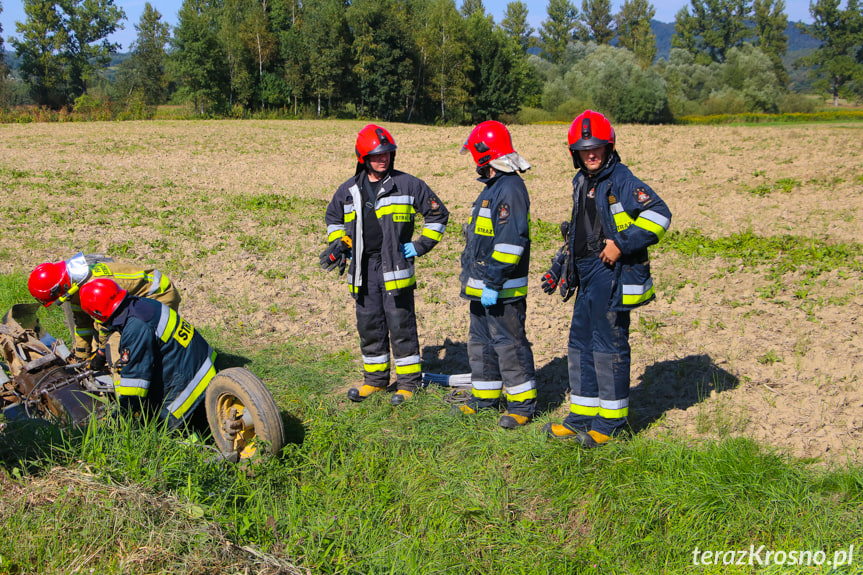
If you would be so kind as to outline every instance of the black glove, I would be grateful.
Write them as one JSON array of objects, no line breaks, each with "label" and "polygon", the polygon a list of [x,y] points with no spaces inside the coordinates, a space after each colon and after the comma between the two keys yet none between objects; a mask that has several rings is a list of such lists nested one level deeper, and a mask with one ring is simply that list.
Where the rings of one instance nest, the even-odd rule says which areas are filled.
[{"label": "black glove", "polygon": [[560,230],[562,237],[564,241],[567,241],[569,229],[570,227],[570,223],[569,221],[565,221],[560,224]]},{"label": "black glove", "polygon": [[561,248],[553,258],[551,267],[542,277],[542,282],[541,287],[546,294],[551,295],[556,289],[559,283],[562,268],[566,255],[565,248]]},{"label": "black glove", "polygon": [[103,349],[97,349],[95,353],[91,357],[89,361],[89,368],[94,371],[99,371],[105,368],[107,362],[106,355]]},{"label": "black glove", "polygon": [[320,255],[320,264],[323,269],[327,271],[331,271],[337,267],[340,275],[344,273],[347,263],[351,253],[350,240],[344,241],[348,236],[332,241],[329,245]]}]

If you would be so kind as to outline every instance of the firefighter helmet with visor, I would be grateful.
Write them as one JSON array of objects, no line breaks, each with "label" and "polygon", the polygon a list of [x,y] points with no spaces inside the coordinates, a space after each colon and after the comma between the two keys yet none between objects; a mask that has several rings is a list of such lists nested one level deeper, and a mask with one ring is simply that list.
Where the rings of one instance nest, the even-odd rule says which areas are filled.
[{"label": "firefighter helmet with visor", "polygon": [[83,285],[80,289],[80,298],[82,310],[95,319],[101,322],[107,321],[126,297],[128,291],[121,288],[114,280],[107,278],[97,278]]}]

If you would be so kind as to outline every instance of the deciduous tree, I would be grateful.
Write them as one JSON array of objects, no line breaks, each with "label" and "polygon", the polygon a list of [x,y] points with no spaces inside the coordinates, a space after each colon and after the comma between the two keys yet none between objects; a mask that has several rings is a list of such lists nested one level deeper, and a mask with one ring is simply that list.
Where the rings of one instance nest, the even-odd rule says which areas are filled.
[{"label": "deciduous tree", "polygon": [[557,63],[563,55],[567,44],[575,38],[580,27],[577,8],[568,0],[549,0],[547,11],[547,19],[543,21],[539,31],[543,56],[553,63]]},{"label": "deciduous tree", "polygon": [[655,7],[647,0],[626,0],[616,18],[618,38],[620,46],[628,49],[634,53],[640,66],[645,69],[652,64],[657,51],[655,34],[652,29],[650,23],[655,15]]},{"label": "deciduous tree", "polygon": [[788,45],[788,38],[785,33],[787,25],[787,16],[785,12],[785,0],[753,0],[754,23],[755,29],[755,43],[763,53],[767,55],[773,63],[774,70],[778,79],[782,85],[787,84],[789,77],[782,60]]},{"label": "deciduous tree", "polygon": [[750,0],[691,0],[692,14],[686,6],[677,13],[675,25],[675,34],[672,38],[672,46],[683,48],[693,53],[698,61],[705,63],[709,61],[724,62],[726,53],[730,48],[741,45],[751,34],[746,22],[751,14]]},{"label": "deciduous tree", "polygon": [[532,44],[532,35],[535,30],[527,22],[528,10],[527,5],[518,0],[507,4],[504,17],[501,23],[501,27],[509,37],[514,38],[525,53]]},{"label": "deciduous tree", "polygon": [[32,96],[38,104],[57,108],[69,105],[86,90],[86,84],[97,71],[107,66],[110,61],[110,55],[117,52],[119,45],[108,41],[106,37],[122,27],[121,21],[126,17],[123,10],[114,4],[113,0],[24,0],[25,22],[16,24],[16,30],[22,38],[11,40],[18,56],[22,59],[21,70],[22,77],[29,83]]},{"label": "deciduous tree", "polygon": [[614,24],[614,19],[611,12],[611,0],[582,0],[582,9],[580,19],[584,26],[583,31],[587,33],[581,40],[586,41],[591,40],[598,44],[608,44],[615,36]]}]

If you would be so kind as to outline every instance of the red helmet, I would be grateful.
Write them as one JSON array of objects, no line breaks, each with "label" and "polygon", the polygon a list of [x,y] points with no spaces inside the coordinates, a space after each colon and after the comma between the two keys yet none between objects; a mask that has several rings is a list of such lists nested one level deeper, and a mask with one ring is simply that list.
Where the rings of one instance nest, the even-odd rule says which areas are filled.
[{"label": "red helmet", "polygon": [[502,123],[495,121],[485,121],[476,126],[470,134],[462,149],[461,154],[470,151],[477,166],[483,166],[489,163],[490,161],[514,152],[510,133]]},{"label": "red helmet", "polygon": [[31,272],[28,282],[28,288],[32,296],[46,307],[49,306],[62,296],[66,295],[72,287],[65,261],[59,262],[49,262],[40,264]]},{"label": "red helmet", "polygon": [[107,278],[98,278],[85,283],[80,289],[80,298],[82,310],[95,319],[101,322],[108,320],[127,295],[127,291],[121,288],[114,280]]},{"label": "red helmet", "polygon": [[358,163],[363,164],[366,156],[396,151],[397,147],[391,134],[385,129],[379,126],[373,124],[369,124],[362,129],[358,134],[355,147],[355,151]]},{"label": "red helmet", "polygon": [[578,150],[586,150],[610,145],[609,153],[614,149],[615,137],[614,129],[607,118],[601,114],[587,109],[573,121],[568,133],[569,149],[574,153]]}]

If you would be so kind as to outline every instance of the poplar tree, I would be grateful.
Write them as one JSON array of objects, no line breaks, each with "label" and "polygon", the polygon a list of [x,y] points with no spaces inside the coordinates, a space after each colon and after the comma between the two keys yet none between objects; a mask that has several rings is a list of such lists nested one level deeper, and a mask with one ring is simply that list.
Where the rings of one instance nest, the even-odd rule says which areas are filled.
[{"label": "poplar tree", "polygon": [[655,15],[655,7],[647,0],[626,0],[616,18],[619,44],[634,53],[641,68],[645,69],[652,64],[657,51],[655,34],[652,29],[650,24]]},{"label": "poplar tree", "polygon": [[575,39],[577,30],[580,30],[577,8],[568,0],[549,0],[547,11],[547,19],[543,21],[539,31],[543,56],[553,63],[558,63],[565,52],[567,44]]},{"label": "poplar tree", "polygon": [[224,51],[217,37],[216,9],[207,0],[184,0],[178,15],[178,22],[171,42],[173,55],[169,61],[169,68],[180,83],[179,94],[192,104],[196,114],[221,113],[225,112],[229,103],[226,97],[230,88],[229,74]]},{"label": "poplar tree", "polygon": [[532,44],[532,35],[535,30],[528,23],[527,19],[528,13],[528,9],[524,2],[518,0],[513,2],[509,2],[506,7],[504,18],[501,23],[501,27],[509,37],[513,38],[525,53]]},{"label": "poplar tree", "polygon": [[165,71],[167,56],[166,48],[170,40],[170,26],[162,20],[162,14],[147,1],[138,24],[134,25],[138,35],[132,46],[132,52],[127,75],[131,90],[139,92],[144,104],[150,108],[164,102],[167,96],[167,81]]},{"label": "poplar tree", "polygon": [[787,16],[785,12],[785,0],[753,0],[755,37],[756,46],[771,59],[777,79],[784,85],[787,84],[789,77],[781,58],[787,50],[788,38],[785,33],[787,25]]},{"label": "poplar tree", "polygon": [[611,11],[611,0],[582,0],[582,9],[580,19],[584,26],[585,37],[580,38],[585,41],[591,40],[598,44],[609,44],[616,34],[613,26],[614,20]]},{"label": "poplar tree", "polygon": [[443,123],[460,120],[457,110],[468,101],[470,83],[467,75],[472,67],[464,27],[465,23],[455,6],[453,0],[431,0],[425,7],[424,26],[417,34],[417,40],[424,59],[424,65],[428,70],[428,94],[431,99],[439,104],[438,122]]}]

